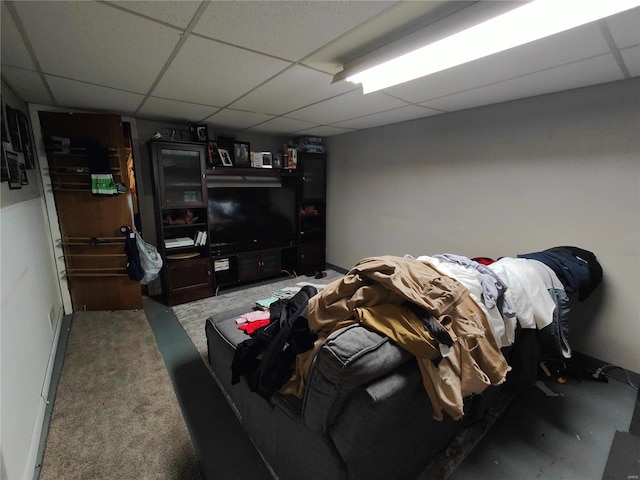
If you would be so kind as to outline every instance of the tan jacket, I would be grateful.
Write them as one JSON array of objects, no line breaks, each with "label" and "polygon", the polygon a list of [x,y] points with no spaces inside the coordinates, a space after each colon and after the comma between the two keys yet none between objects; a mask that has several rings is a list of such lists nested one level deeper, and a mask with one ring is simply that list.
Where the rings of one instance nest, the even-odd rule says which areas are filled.
[{"label": "tan jacket", "polygon": [[[469,295],[467,289],[455,279],[443,275],[427,263],[395,256],[382,256],[364,259],[355,265],[344,278],[335,281],[310,300],[307,311],[310,329],[320,335],[314,349],[297,357],[295,374],[281,391],[302,396],[311,361],[324,340],[332,331],[354,321],[358,321],[387,336],[416,356],[423,379],[423,383],[433,406],[434,418],[442,420],[442,409],[457,419],[463,416],[463,397],[473,393],[479,393],[491,384],[497,385],[504,381],[509,368],[491,332],[486,316]],[[439,345],[415,315],[400,304],[408,300],[424,308],[450,332],[454,342],[450,355],[442,359],[436,367],[432,360],[440,356]]]}]

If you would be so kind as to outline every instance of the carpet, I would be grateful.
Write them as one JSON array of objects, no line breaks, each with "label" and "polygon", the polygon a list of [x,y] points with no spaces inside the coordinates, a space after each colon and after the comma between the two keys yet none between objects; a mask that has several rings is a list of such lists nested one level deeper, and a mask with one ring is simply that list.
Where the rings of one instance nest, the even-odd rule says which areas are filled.
[{"label": "carpet", "polygon": [[[288,278],[283,280],[276,280],[256,285],[227,291],[213,297],[172,307],[176,317],[200,354],[204,362],[208,366],[207,348],[205,330],[206,321],[210,316],[232,310],[239,305],[245,304],[249,301],[257,300],[271,296],[273,292],[282,288],[296,285],[299,282],[306,282],[321,286],[325,285],[343,277],[343,274],[332,270],[326,270],[327,276],[319,280],[307,277]],[[417,480],[445,480],[466,457],[490,429],[507,408],[515,395],[501,392],[483,419],[461,432],[442,453],[433,460],[421,473]]]},{"label": "carpet", "polygon": [[187,480],[204,478],[179,407],[171,382],[143,310],[131,311],[117,311],[75,312],[73,316],[67,347],[48,432],[39,480],[107,479],[166,479]]}]

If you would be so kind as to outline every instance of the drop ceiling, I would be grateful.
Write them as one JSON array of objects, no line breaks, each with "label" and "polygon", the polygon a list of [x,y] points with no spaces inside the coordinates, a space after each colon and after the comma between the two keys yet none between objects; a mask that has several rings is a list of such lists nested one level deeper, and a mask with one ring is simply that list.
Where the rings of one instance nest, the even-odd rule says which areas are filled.
[{"label": "drop ceiling", "polygon": [[414,1],[181,1],[1,1],[1,76],[8,86],[26,102],[102,112],[112,112],[137,118],[176,123],[206,123],[214,131],[243,132],[291,137],[301,135],[328,136],[501,102],[640,76],[640,7],[633,10],[408,83],[363,96],[360,86],[331,80],[345,62],[356,62],[377,52],[395,51],[399,42],[414,42],[421,38],[438,38],[515,6],[520,2]]}]

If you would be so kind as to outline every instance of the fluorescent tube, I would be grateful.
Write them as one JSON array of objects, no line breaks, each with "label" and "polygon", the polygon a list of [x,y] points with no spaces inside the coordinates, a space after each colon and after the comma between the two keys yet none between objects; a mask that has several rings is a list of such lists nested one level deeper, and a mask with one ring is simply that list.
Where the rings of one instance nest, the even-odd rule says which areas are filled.
[{"label": "fluorescent tube", "polygon": [[630,9],[640,5],[640,0],[536,0],[453,35],[358,73],[348,76],[346,80],[353,83],[361,83],[365,94],[428,75],[505,50],[521,45]]}]

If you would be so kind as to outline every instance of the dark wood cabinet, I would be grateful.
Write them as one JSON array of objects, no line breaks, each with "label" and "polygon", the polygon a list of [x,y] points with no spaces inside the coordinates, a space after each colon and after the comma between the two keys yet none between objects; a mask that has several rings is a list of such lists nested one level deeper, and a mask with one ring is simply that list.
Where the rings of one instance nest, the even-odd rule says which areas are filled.
[{"label": "dark wood cabinet", "polygon": [[213,288],[211,266],[210,258],[198,258],[193,260],[170,261],[166,266],[167,292],[167,303],[170,305],[192,301],[208,297],[213,295]]},{"label": "dark wood cabinet", "polygon": [[[154,173],[158,249],[165,261],[161,276],[164,297],[168,306],[212,296],[221,288],[244,284],[282,275],[311,274],[324,270],[326,265],[326,155],[300,152],[297,170],[225,167],[207,168],[206,145],[192,142],[150,141],[149,145]],[[272,218],[288,219],[288,230],[279,223],[262,224],[258,206],[261,200],[282,215]],[[190,239],[198,239],[198,232],[206,233],[208,239],[202,244],[191,244]],[[240,207],[228,205],[236,199]],[[259,236],[269,230],[269,237]],[[282,227],[287,233],[282,237]]]},{"label": "dark wood cabinet", "polygon": [[300,244],[299,248],[298,267],[298,273],[305,275],[310,274],[324,270],[326,266],[326,244],[324,240],[320,241]]},{"label": "dark wood cabinet", "polygon": [[213,295],[213,276],[211,270],[210,248],[208,238],[209,231],[207,205],[206,164],[206,148],[204,144],[185,142],[160,142],[152,141],[149,145],[154,175],[154,196],[158,245],[158,250],[162,256],[164,264],[161,274],[163,295],[168,306],[204,298]]},{"label": "dark wood cabinet", "polygon": [[267,277],[275,276],[281,273],[281,251],[279,248],[271,250],[238,254],[238,281],[242,282],[255,280]]},{"label": "dark wood cabinet", "polygon": [[298,155],[302,179],[301,186],[300,233],[300,242],[298,262],[298,272],[305,275],[321,271],[326,268],[326,168],[327,156],[324,154],[303,152]]}]

